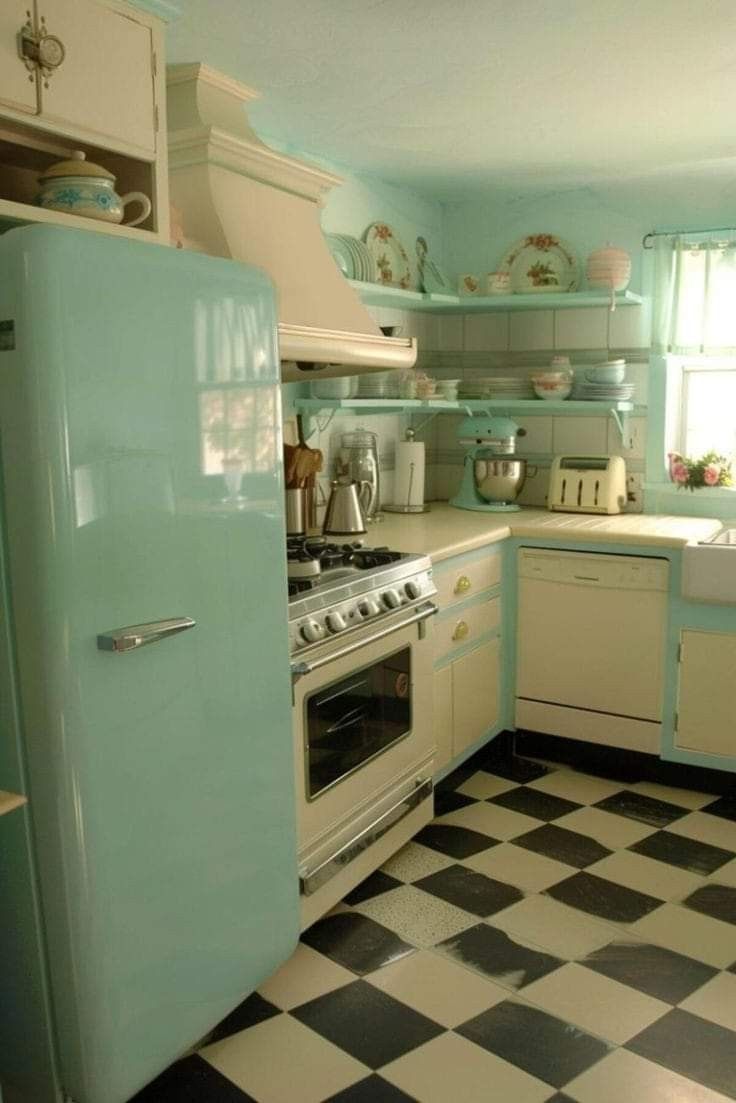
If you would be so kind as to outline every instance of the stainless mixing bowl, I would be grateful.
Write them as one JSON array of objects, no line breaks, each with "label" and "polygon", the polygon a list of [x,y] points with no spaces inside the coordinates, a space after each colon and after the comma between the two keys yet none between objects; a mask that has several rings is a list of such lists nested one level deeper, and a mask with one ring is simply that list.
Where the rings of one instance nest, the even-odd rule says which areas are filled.
[{"label": "stainless mixing bowl", "polygon": [[523,488],[527,473],[527,460],[517,458],[508,458],[489,457],[485,458],[476,458],[474,462],[474,474],[475,486],[480,496],[490,503],[507,504],[514,502]]}]

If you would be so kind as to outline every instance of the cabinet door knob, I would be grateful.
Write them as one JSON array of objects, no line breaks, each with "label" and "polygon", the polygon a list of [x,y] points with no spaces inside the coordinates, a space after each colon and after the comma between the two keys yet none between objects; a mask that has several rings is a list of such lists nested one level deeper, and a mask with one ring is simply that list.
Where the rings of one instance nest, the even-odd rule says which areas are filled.
[{"label": "cabinet door knob", "polygon": [[461,594],[466,592],[471,588],[472,584],[470,579],[467,575],[462,575],[457,579],[454,591],[457,594]]},{"label": "cabinet door knob", "polygon": [[470,629],[466,621],[459,621],[455,627],[451,638],[456,641],[465,639],[469,634]]}]

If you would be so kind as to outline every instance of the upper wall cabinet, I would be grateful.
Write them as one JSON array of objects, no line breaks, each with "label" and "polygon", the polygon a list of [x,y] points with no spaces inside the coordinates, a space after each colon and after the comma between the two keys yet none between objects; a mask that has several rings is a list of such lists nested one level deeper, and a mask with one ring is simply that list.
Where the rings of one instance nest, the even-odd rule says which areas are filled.
[{"label": "upper wall cabinet", "polygon": [[151,20],[140,12],[111,0],[105,3],[94,0],[41,0],[23,4],[13,0],[0,6],[0,101],[7,107],[36,117],[35,122],[41,128],[151,160],[155,156],[158,108],[156,100],[156,53]]},{"label": "upper wall cabinet", "polygon": [[19,32],[29,21],[29,7],[26,1],[4,0],[0,7],[0,105],[23,113],[34,114],[38,113],[38,101],[37,80],[35,74],[28,69],[20,57],[18,43]]},{"label": "upper wall cabinet", "polygon": [[[160,19],[117,0],[0,0],[0,233],[19,224],[40,221],[78,228],[169,243],[167,144],[158,122],[163,123],[165,99],[164,26]],[[77,150],[85,154],[88,162],[101,166],[115,178],[115,190],[119,197],[138,192],[151,202],[151,212],[139,223],[140,205],[126,207],[121,225],[74,210],[73,188],[69,188],[69,205],[50,208],[37,205],[41,179],[52,164],[69,160]]]}]

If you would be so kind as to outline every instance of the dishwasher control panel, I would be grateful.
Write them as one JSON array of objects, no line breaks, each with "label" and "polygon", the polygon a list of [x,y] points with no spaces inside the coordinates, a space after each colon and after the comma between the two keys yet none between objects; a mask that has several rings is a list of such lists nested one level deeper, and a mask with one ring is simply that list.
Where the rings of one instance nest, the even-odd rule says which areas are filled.
[{"label": "dishwasher control panel", "polygon": [[545,581],[619,589],[668,591],[669,565],[668,560],[651,557],[628,556],[612,554],[571,552],[542,549],[521,548],[519,552],[518,571],[520,578],[535,578]]}]

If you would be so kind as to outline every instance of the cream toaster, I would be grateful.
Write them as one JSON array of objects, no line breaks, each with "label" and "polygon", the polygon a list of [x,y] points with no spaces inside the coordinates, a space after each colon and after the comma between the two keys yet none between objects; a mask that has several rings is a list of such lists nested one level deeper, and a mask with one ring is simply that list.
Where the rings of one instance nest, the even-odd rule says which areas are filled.
[{"label": "cream toaster", "polygon": [[596,514],[618,514],[624,510],[627,499],[625,462],[620,456],[556,456],[552,462],[548,498],[548,508],[553,511],[576,512]]}]

